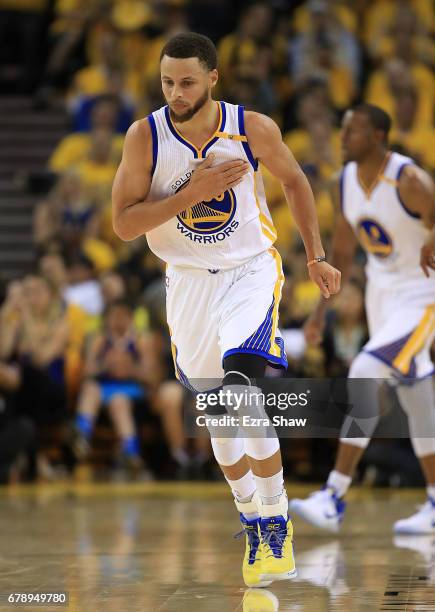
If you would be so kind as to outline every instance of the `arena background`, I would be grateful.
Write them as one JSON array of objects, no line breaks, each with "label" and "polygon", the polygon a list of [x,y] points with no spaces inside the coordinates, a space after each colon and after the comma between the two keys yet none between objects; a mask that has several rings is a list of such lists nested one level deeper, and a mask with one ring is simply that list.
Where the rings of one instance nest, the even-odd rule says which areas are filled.
[{"label": "arena background", "polygon": [[[142,477],[158,479],[219,479],[207,445],[188,442],[177,429],[184,399],[173,384],[172,358],[164,311],[164,265],[149,252],[144,238],[124,244],[112,232],[110,191],[128,125],[162,105],[158,56],[165,41],[175,33],[192,29],[210,36],[218,47],[220,77],[215,96],[272,116],[281,128],[285,140],[307,175],[315,194],[322,236],[327,249],[335,222],[327,184],[340,167],[340,120],[346,108],[360,101],[373,102],[392,114],[393,127],[390,139],[392,149],[409,154],[430,172],[435,172],[434,122],[435,76],[434,12],[431,0],[330,0],[251,2],[240,0],[167,0],[143,2],[136,0],[0,0],[0,356],[2,368],[12,364],[20,373],[20,381],[12,384],[5,373],[0,422],[0,462],[2,482],[59,480],[80,474],[83,478],[119,476],[120,460],[119,438],[105,409],[100,412],[87,460],[82,464],[71,450],[71,430],[85,373],[85,358],[92,336],[101,331],[106,305],[123,297],[133,305],[135,325],[146,346],[146,397],[135,404],[135,418],[143,461]],[[307,278],[305,253],[279,184],[263,169],[268,201],[278,233],[277,246],[284,260],[286,279],[280,313],[280,326],[286,337],[291,376],[343,376],[368,335],[363,312],[364,256],[358,252],[351,276],[330,312],[325,340],[321,347],[306,347],[300,327],[318,299],[318,289]],[[359,480],[372,485],[411,486],[424,484],[408,441],[376,441],[371,445],[359,469]],[[297,481],[322,481],[333,462],[335,440],[283,441],[283,456],[287,478]],[[46,339],[63,325],[65,336],[48,361],[42,353]],[[123,479],[135,478],[135,470],[121,471]]]}]

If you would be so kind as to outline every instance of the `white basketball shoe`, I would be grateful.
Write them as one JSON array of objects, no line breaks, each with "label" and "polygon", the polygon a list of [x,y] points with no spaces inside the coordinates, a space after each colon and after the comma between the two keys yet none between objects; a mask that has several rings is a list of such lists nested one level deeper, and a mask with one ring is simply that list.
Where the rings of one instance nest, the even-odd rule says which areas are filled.
[{"label": "white basketball shoe", "polygon": [[323,488],[322,490],[314,492],[306,499],[292,499],[289,503],[289,510],[315,526],[333,532],[338,532],[342,521],[344,517],[346,502],[338,498],[331,488]]},{"label": "white basketball shoe", "polygon": [[409,518],[399,520],[394,523],[393,529],[394,533],[399,534],[420,535],[435,534],[435,500],[429,497],[425,504],[421,506],[419,510]]}]

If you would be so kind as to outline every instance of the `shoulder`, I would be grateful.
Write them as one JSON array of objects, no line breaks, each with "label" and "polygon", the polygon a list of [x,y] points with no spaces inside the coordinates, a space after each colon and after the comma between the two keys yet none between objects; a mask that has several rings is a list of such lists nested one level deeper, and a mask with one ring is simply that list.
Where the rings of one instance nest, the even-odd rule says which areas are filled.
[{"label": "shoulder", "polygon": [[279,137],[280,141],[282,138],[281,132],[275,121],[263,114],[251,111],[245,111],[245,129],[248,137],[269,138]]},{"label": "shoulder", "polygon": [[151,134],[150,122],[147,117],[134,121],[128,129],[126,135],[126,140],[132,141],[145,139],[149,139]]},{"label": "shoulder", "polygon": [[134,122],[129,128],[125,136],[123,151],[123,159],[128,159],[131,163],[140,165],[143,162],[144,158],[150,158],[152,147],[152,138],[150,125],[147,117]]},{"label": "shoulder", "polygon": [[414,163],[410,163],[405,165],[401,173],[398,181],[398,185],[401,191],[411,193],[414,191],[419,191],[422,189],[433,189],[433,183],[432,179],[428,173]]}]

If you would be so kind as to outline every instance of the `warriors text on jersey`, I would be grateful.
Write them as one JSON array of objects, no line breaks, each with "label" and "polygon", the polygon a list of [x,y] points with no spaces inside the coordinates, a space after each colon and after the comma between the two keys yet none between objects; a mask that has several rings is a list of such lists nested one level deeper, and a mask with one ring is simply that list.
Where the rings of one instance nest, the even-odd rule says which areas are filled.
[{"label": "warriors text on jersey", "polygon": [[261,174],[247,142],[244,126],[244,107],[222,102],[216,102],[219,109],[219,125],[214,135],[199,150],[182,136],[171,121],[167,105],[149,116],[153,145],[153,161],[152,180],[149,195],[149,200],[160,200],[172,195],[187,185],[192,174],[209,153],[215,153],[215,164],[238,159],[249,160],[252,170],[246,174],[241,183],[211,201],[200,202],[146,234],[150,249],[163,260],[174,265],[205,269],[229,269],[242,265],[271,247],[276,238],[276,233],[266,202]]},{"label": "warriors text on jersey", "polygon": [[341,176],[341,202],[343,214],[353,229],[367,255],[367,266],[366,309],[370,335],[370,339],[364,349],[393,367],[397,373],[409,377],[427,376],[433,369],[429,349],[435,330],[435,281],[433,275],[428,279],[420,268],[420,250],[429,233],[419,216],[408,210],[402,201],[398,189],[398,181],[403,170],[407,165],[414,164],[412,160],[397,153],[389,153],[378,180],[369,193],[360,183],[355,162],[346,163]]}]

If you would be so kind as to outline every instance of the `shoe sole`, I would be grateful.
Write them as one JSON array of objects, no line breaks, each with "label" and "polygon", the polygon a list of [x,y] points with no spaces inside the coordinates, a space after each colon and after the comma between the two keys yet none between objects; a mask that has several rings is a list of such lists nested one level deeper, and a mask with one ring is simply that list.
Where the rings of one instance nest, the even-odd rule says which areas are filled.
[{"label": "shoe sole", "polygon": [[396,535],[407,535],[411,536],[413,535],[417,536],[421,535],[422,536],[435,535],[435,530],[412,530],[408,528],[409,529],[395,529],[393,526],[393,533]]},{"label": "shoe sole", "polygon": [[288,572],[284,572],[279,574],[262,574],[261,576],[262,580],[270,580],[269,584],[271,582],[283,580],[289,580],[293,579],[297,577],[297,570],[295,569]]},{"label": "shoe sole", "polygon": [[260,588],[269,586],[272,582],[272,580],[261,580],[261,581],[255,584],[247,584],[245,581],[245,585],[250,588]]},{"label": "shoe sole", "polygon": [[335,533],[339,532],[340,528],[340,524],[320,524],[308,513],[302,508],[298,506],[289,505],[289,510],[293,513],[297,515],[304,520],[314,526],[320,529]]}]

